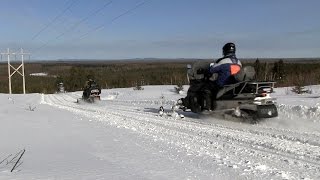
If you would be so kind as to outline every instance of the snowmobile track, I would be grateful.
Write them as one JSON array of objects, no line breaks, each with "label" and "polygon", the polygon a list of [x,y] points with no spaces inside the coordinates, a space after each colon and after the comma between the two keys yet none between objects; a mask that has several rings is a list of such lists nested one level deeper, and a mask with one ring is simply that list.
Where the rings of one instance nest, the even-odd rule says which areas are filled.
[{"label": "snowmobile track", "polygon": [[[205,156],[217,163],[223,161],[225,166],[238,166],[241,170],[253,171],[262,164],[265,164],[270,175],[275,174],[280,174],[285,172],[291,176],[304,178],[312,171],[316,178],[320,178],[320,150],[319,135],[314,133],[305,133],[261,126],[257,125],[240,125],[240,128],[232,125],[236,123],[230,123],[230,127],[223,125],[212,123],[197,123],[195,119],[188,118],[181,120],[168,119],[155,116],[154,113],[139,111],[137,109],[145,107],[144,103],[139,104],[139,107],[133,106],[131,101],[123,102],[109,101],[109,103],[101,103],[90,105],[81,105],[73,103],[75,98],[69,95],[47,95],[43,97],[43,102],[50,105],[70,111],[81,116],[87,116],[107,124],[131,130],[144,135],[198,155]],[[307,169],[308,173],[304,173]]]}]

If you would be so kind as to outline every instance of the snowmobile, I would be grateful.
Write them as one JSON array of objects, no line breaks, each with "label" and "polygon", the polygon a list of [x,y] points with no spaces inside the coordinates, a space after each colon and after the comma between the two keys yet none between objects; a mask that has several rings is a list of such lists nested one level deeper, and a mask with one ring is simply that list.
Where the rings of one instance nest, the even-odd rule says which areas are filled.
[{"label": "snowmobile", "polygon": [[82,97],[82,101],[83,99],[84,101],[92,103],[97,100],[100,100],[101,89],[98,84],[93,81],[94,82],[90,82],[84,89]]},{"label": "snowmobile", "polygon": [[65,91],[64,84],[61,82],[57,84],[57,91],[55,92],[60,93],[65,93]]},{"label": "snowmobile", "polygon": [[[212,99],[212,105],[210,114],[221,114],[243,119],[252,122],[256,122],[261,119],[268,118],[277,117],[278,113],[276,105],[276,99],[271,97],[270,95],[273,91],[275,82],[260,82],[254,81],[255,71],[252,66],[246,66],[241,69],[239,73],[234,76],[237,82],[238,83],[227,85],[217,91]],[[180,99],[176,102],[176,106],[185,111],[190,110],[195,113],[202,113],[205,101],[201,91],[208,80],[205,73],[199,73],[198,69],[202,68],[205,69],[209,69],[210,63],[205,63],[197,62],[192,66],[188,64],[188,77],[190,85],[186,97]],[[214,74],[210,77],[212,81],[217,78],[217,74]]]}]

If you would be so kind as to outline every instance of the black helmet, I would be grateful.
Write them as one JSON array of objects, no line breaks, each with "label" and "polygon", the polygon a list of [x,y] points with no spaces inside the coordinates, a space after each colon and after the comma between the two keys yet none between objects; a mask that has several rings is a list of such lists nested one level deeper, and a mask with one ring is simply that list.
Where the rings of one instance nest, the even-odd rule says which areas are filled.
[{"label": "black helmet", "polygon": [[235,54],[236,50],[235,44],[230,42],[231,43],[227,43],[223,46],[222,51],[223,49],[223,56],[230,55],[231,54]]}]

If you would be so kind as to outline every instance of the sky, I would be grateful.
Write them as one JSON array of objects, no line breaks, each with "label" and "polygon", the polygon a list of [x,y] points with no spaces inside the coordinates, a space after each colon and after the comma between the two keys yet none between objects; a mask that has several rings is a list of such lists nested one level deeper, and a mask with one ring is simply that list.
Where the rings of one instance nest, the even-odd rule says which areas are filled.
[{"label": "sky", "polygon": [[0,13],[0,52],[6,52],[8,47],[14,52],[22,48],[31,55],[31,59],[40,60],[73,59],[110,59],[143,58],[218,58],[222,56],[221,49],[226,42],[234,42],[237,47],[237,56],[241,58],[280,58],[320,57],[320,13],[318,9],[320,1],[316,0],[303,1],[299,0],[266,0],[262,1],[250,0],[239,1],[235,0],[225,1],[221,0],[77,0],[1,0]]}]

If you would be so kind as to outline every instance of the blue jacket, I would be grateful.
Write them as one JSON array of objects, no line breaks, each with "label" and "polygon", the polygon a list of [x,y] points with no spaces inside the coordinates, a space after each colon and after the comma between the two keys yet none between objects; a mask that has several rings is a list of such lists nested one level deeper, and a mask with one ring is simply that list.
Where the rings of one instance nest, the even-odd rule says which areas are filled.
[{"label": "blue jacket", "polygon": [[211,74],[217,73],[218,75],[216,82],[218,86],[222,87],[229,84],[235,83],[235,80],[233,76],[234,75],[239,71],[242,66],[241,62],[237,59],[235,55],[228,55],[230,56],[226,56],[217,60],[215,65],[211,66],[209,70]]}]

